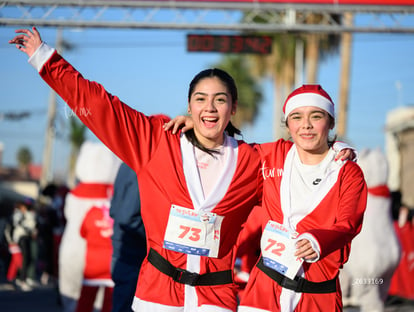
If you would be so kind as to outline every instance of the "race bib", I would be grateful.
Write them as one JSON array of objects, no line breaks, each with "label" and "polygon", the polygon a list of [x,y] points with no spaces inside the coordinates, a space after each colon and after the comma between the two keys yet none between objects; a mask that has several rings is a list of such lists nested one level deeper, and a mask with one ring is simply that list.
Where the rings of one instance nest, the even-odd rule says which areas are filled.
[{"label": "race bib", "polygon": [[261,249],[264,265],[292,279],[295,277],[303,261],[303,260],[294,256],[296,249],[295,245],[297,234],[296,232],[292,231],[283,225],[271,220],[269,220],[263,232],[261,239]]},{"label": "race bib", "polygon": [[198,212],[192,209],[172,205],[165,234],[163,247],[167,249],[188,254],[212,257],[217,258],[220,244],[220,233],[223,216],[219,216],[215,213],[203,212]]}]

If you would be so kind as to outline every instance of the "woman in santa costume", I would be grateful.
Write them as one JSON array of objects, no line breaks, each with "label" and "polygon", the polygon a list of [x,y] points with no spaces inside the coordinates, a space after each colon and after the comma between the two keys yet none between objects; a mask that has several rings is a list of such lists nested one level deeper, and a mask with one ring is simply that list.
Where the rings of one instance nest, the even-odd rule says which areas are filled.
[{"label": "woman in santa costume", "polygon": [[234,251],[233,247],[241,228],[253,206],[261,200],[262,178],[258,171],[260,160],[258,153],[249,145],[242,141],[235,140],[231,135],[239,131],[230,124],[230,116],[236,112],[237,90],[233,80],[226,72],[216,69],[205,70],[196,75],[190,84],[188,96],[188,110],[194,122],[194,131],[189,131],[184,135],[164,131],[162,126],[168,119],[161,117],[149,117],[122,103],[119,98],[110,94],[99,84],[87,80],[54,50],[41,41],[38,31],[34,28],[30,30],[21,29],[11,43],[15,43],[20,50],[28,54],[30,63],[38,70],[40,75],[68,104],[86,126],[123,161],[137,173],[141,199],[141,211],[146,231],[148,255],[142,264],[133,305],[134,311],[159,312],[200,311],[231,312],[237,310],[236,287],[233,281]]},{"label": "woman in santa costume", "polygon": [[262,144],[258,146],[262,158],[263,190],[263,205],[268,215],[268,220],[263,226],[261,242],[261,256],[251,274],[239,307],[239,312],[288,311],[342,311],[341,290],[338,277],[339,270],[348,259],[352,239],[360,232],[367,199],[367,188],[362,171],[354,161],[335,161],[335,153],[330,147],[329,132],[334,126],[334,104],[329,95],[318,85],[303,85],[288,96],[283,108],[289,133],[294,144],[282,140],[272,143]]}]

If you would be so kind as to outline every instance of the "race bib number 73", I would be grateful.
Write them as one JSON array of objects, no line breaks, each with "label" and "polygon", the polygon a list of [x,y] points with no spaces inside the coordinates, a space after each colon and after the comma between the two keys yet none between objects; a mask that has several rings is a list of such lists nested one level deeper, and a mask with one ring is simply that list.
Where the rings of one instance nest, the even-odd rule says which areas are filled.
[{"label": "race bib number 73", "polygon": [[212,257],[217,258],[220,244],[220,233],[223,217],[214,213],[204,212],[199,212],[192,209],[182,207],[172,204],[165,234],[163,247],[167,249],[189,254]]}]

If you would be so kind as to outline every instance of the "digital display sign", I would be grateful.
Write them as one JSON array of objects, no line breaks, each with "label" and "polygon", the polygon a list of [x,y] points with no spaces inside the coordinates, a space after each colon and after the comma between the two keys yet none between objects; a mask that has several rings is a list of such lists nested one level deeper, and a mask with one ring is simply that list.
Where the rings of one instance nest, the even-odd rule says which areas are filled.
[{"label": "digital display sign", "polygon": [[259,36],[237,35],[211,35],[189,34],[187,36],[187,51],[192,52],[208,52],[231,53],[245,53],[266,54],[270,54],[272,49],[272,36]]}]

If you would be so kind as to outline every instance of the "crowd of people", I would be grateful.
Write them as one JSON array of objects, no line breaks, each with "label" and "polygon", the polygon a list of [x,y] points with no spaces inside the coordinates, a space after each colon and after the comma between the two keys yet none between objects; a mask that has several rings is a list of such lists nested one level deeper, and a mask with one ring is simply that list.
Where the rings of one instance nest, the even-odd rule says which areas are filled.
[{"label": "crowd of people", "polygon": [[20,289],[24,291],[28,291],[39,284],[45,285],[56,282],[58,274],[57,269],[57,253],[59,246],[59,238],[65,225],[62,211],[64,198],[69,189],[64,186],[61,187],[51,184],[44,189],[36,200],[28,197],[17,201],[14,206],[14,210],[10,215],[6,216],[6,223],[3,233],[1,233],[2,250],[7,252],[3,252],[2,263],[6,269],[5,274],[6,279]]},{"label": "crowd of people", "polygon": [[[66,197],[64,210],[66,222],[59,253],[59,290],[65,311],[90,311],[97,307],[104,311],[145,311],[149,312],[214,311],[222,312],[247,311],[342,311],[343,306],[339,272],[348,259],[352,241],[362,229],[368,191],[363,172],[354,160],[355,150],[329,136],[335,125],[335,105],[329,94],[319,85],[303,85],[289,95],[284,104],[285,124],[291,139],[261,144],[247,143],[234,137],[241,132],[230,123],[237,109],[238,94],[235,82],[227,72],[216,68],[200,71],[189,84],[187,115],[171,120],[164,115],[148,116],[128,106],[98,83],[87,80],[54,49],[43,42],[37,28],[16,30],[16,35],[10,42],[29,56],[29,62],[46,82],[75,111],[92,111],[88,116],[78,116],[103,144],[89,145],[89,153],[80,153],[77,166],[79,183]],[[242,293],[234,282],[235,258],[248,262],[244,276],[240,277],[246,284]],[[98,287],[105,287],[103,298],[95,300]]]}]

